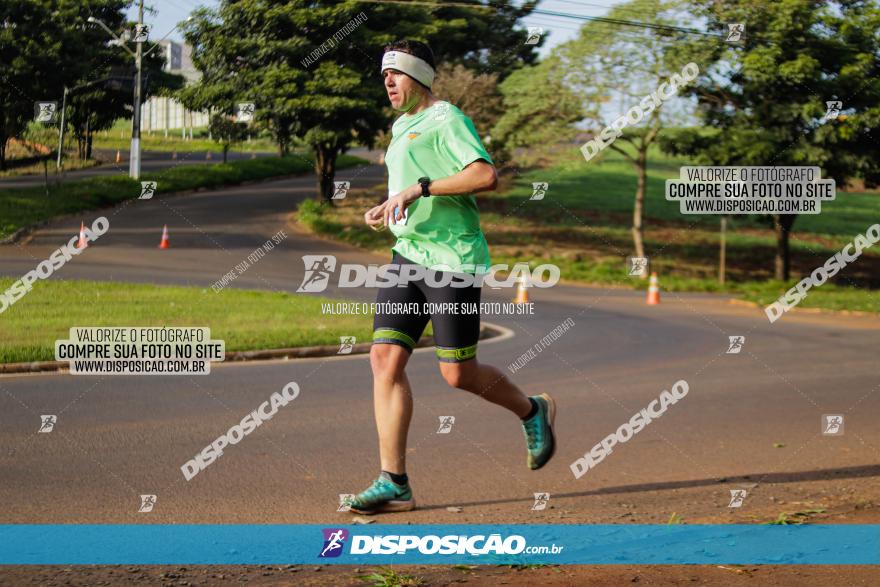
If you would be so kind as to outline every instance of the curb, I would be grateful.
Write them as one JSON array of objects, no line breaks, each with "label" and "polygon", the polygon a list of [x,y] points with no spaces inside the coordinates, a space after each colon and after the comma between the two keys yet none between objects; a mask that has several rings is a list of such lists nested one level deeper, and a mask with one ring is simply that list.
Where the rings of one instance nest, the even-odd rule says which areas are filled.
[{"label": "curb", "polygon": [[[354,344],[351,354],[340,355],[338,345],[319,345],[313,346],[226,352],[224,361],[219,364],[280,359],[296,359],[337,356],[359,355],[369,353],[372,342]],[[69,367],[69,361],[32,361],[34,362],[0,363],[0,374],[7,374],[68,371]],[[483,341],[498,338],[506,335],[507,331],[501,327],[486,323],[482,323],[479,340]],[[415,348],[424,348],[433,346],[434,341],[433,337],[423,337]]]}]

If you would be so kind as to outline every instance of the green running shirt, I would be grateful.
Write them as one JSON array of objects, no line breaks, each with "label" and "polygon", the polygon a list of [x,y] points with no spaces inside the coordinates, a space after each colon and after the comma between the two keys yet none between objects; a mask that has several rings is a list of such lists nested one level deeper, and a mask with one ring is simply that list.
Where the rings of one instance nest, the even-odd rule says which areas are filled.
[{"label": "green running shirt", "polygon": [[[427,175],[432,181],[454,175],[476,160],[482,159],[492,164],[492,160],[482,144],[471,120],[456,107],[447,102],[438,101],[433,106],[411,116],[403,114],[392,125],[392,139],[385,156],[389,179],[389,198]],[[406,219],[390,225],[390,230],[398,239],[392,249],[417,264],[437,269],[458,272],[485,273],[490,264],[488,245],[480,227],[476,197],[472,194],[420,197],[406,209]]]}]

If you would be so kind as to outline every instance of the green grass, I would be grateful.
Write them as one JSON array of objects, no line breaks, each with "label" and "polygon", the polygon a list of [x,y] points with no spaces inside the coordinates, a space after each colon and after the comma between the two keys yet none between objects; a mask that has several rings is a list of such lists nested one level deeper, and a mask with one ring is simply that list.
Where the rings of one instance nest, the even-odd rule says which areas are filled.
[{"label": "green grass", "polygon": [[[637,183],[634,167],[621,154],[607,149],[599,159],[586,163],[577,150],[547,168],[530,170],[519,176],[515,186],[503,196],[512,199],[518,204],[532,193],[531,182],[545,181],[550,183],[547,198],[551,197],[566,208],[588,210],[597,214],[590,219],[600,225],[620,226],[619,218],[614,215],[631,216]],[[795,222],[793,234],[804,233],[841,236],[850,239],[880,219],[880,193],[860,192],[841,192],[838,188],[836,199],[822,204],[822,212],[817,215],[800,215]],[[645,209],[645,217],[649,220],[659,220],[713,228],[718,227],[719,217],[711,215],[681,215],[678,202],[666,202],[664,194],[666,179],[679,177],[679,166],[694,164],[686,159],[670,157],[654,147],[649,150],[648,176]],[[743,227],[765,228],[770,226],[766,217],[744,215],[733,218],[733,223]],[[570,217],[569,222],[578,222]]]},{"label": "green grass", "polygon": [[[321,303],[330,300],[315,296],[239,290],[228,288],[216,293],[209,288],[184,287],[105,282],[48,280],[37,282],[32,290],[0,315],[0,363],[42,360],[54,360],[54,343],[56,339],[67,339],[70,327],[115,326],[179,326],[210,327],[212,339],[224,339],[227,351],[235,351],[317,345],[338,344],[341,335],[354,335],[358,341],[369,341],[372,334],[372,317],[360,315],[333,315],[331,320],[322,314]],[[5,291],[15,280],[0,277],[0,291]]]},{"label": "green grass", "polygon": [[[194,139],[190,139],[181,137],[181,129],[169,129],[167,138],[163,130],[141,131],[141,149],[151,151],[205,151],[222,152],[222,145],[207,137],[207,128],[194,128]],[[131,119],[119,119],[110,129],[95,133],[93,140],[93,149],[127,150],[130,146],[131,136]],[[244,141],[233,145],[231,150],[241,152],[277,152],[278,148],[276,143],[269,137],[265,136],[252,137],[250,142]]]},{"label": "green grass", "polygon": [[[820,287],[811,289],[806,297],[798,304],[797,308],[813,308],[840,311],[854,311],[876,313],[880,313],[880,293],[876,290],[869,290],[843,285],[826,283]],[[778,281],[760,282],[748,284],[744,287],[739,287],[732,289],[743,299],[765,306],[774,301],[783,293],[793,286],[795,281],[784,283]]]},{"label": "green grass", "polygon": [[[639,289],[647,289],[647,280],[631,278],[625,272],[625,258],[632,254],[631,215],[636,182],[634,168],[618,154],[609,151],[602,161],[584,165],[583,159],[562,156],[547,168],[530,170],[518,175],[503,193],[480,196],[481,223],[489,244],[493,263],[529,262],[532,268],[542,263],[557,264],[564,280]],[[792,254],[792,277],[788,284],[771,279],[776,237],[761,217],[740,216],[729,219],[727,238],[727,283],[723,286],[718,282],[719,218],[710,216],[682,217],[676,204],[664,201],[664,178],[677,176],[679,167],[687,162],[652,152],[645,230],[645,247],[653,269],[659,273],[661,290],[669,292],[692,291],[725,293],[766,306],[880,218],[880,195],[867,193],[838,193],[836,201],[824,205],[822,215],[798,217],[790,246]],[[373,232],[363,222],[362,213],[382,199],[383,189],[349,191],[349,196],[333,207],[305,201],[297,214],[301,224],[318,234],[373,251],[388,251],[395,241],[389,231]],[[832,281],[810,291],[798,307],[880,313],[880,246],[865,250],[859,260],[843,269]],[[545,200],[530,201],[532,182],[545,181],[551,183]]]},{"label": "green grass", "polygon": [[778,515],[776,519],[763,523],[766,525],[802,525],[809,522],[810,518],[817,514],[825,513],[827,511],[823,508],[813,509],[791,513],[783,512]]},{"label": "green grass", "polygon": [[356,219],[345,219],[334,213],[334,209],[323,202],[311,199],[301,202],[297,211],[298,220],[307,227],[318,234],[329,236],[346,243],[370,250],[390,249],[394,242],[394,238],[389,230],[378,232],[368,228],[363,222],[357,223]]},{"label": "green grass", "polygon": [[374,587],[414,587],[425,584],[420,577],[397,573],[393,568],[388,567],[383,569],[378,570],[368,575],[359,575],[358,578],[362,581],[369,584]]},{"label": "green grass", "polygon": [[[681,216],[677,203],[664,200],[664,179],[677,177],[679,167],[690,163],[654,150],[650,152],[645,217],[646,252],[661,277],[662,290],[724,292],[764,305],[768,304],[872,224],[880,221],[880,193],[837,192],[836,201],[824,203],[820,215],[800,215],[795,222],[790,244],[792,256],[792,279],[786,283],[771,279],[776,240],[766,216],[737,216],[729,219],[727,238],[728,283],[723,287],[717,280],[718,232],[719,216]],[[577,157],[563,157],[550,167],[528,171],[517,178],[512,188],[492,203],[482,222],[491,246],[497,243],[547,248],[542,260],[558,264],[565,279],[601,284],[614,284],[645,288],[645,281],[628,279],[621,267],[622,259],[633,251],[630,225],[636,182],[634,167],[618,153],[608,150],[601,160],[587,166]],[[876,247],[865,251],[859,261],[845,268],[833,282],[811,290],[798,307],[880,312],[877,272],[879,252]],[[572,237],[564,232],[578,230],[574,243],[602,251],[582,258],[552,255],[552,245],[541,232],[542,225],[549,225],[571,245]],[[536,181],[548,181],[550,185],[545,201],[526,201]],[[525,230],[512,236],[502,233],[498,239],[489,226],[538,226],[538,230]],[[492,255],[496,263],[522,260],[518,256]]]},{"label": "green grass", "polygon": [[[49,197],[45,195],[43,187],[0,191],[0,238],[7,236],[20,228],[56,216],[114,204],[140,195],[140,182],[123,175],[108,177],[93,177],[63,184],[59,187],[52,186]],[[158,182],[157,189],[159,195],[199,188],[213,188],[281,176],[312,172],[314,167],[311,159],[297,155],[282,158],[263,158],[212,165],[193,165],[172,167],[162,171],[142,174],[142,181],[154,180]],[[364,159],[342,154],[337,161],[338,169],[366,163]]]},{"label": "green grass", "polygon": [[[12,167],[6,170],[0,170],[0,177],[4,178],[31,175],[35,175],[44,176],[46,171],[42,162],[38,162],[16,167]],[[86,169],[99,165],[100,161],[94,160],[66,159],[64,162],[64,167],[66,171]],[[54,159],[48,160],[48,177],[50,183],[54,181],[56,168],[56,163]]]},{"label": "green grass", "polygon": [[[776,280],[729,282],[724,287],[715,279],[688,277],[677,274],[674,259],[668,259],[662,264],[654,265],[662,277],[660,281],[661,292],[710,292],[726,294],[765,306],[777,299],[796,283],[797,279],[786,282]],[[594,284],[604,284],[646,290],[648,285],[647,281],[629,277],[619,260],[591,260],[575,261],[565,258],[550,256],[539,260],[529,260],[531,269],[542,263],[556,264],[560,269],[563,280]],[[811,289],[798,305],[797,308],[815,308],[839,311],[843,310],[880,313],[880,291],[825,282],[821,287]],[[522,257],[493,256],[492,263],[504,263],[511,265],[522,261]]]}]

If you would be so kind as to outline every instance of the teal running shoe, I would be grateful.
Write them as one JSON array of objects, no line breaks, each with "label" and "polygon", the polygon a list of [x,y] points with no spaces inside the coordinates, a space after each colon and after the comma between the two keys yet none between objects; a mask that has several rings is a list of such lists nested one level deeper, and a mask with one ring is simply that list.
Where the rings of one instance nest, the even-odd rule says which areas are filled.
[{"label": "teal running shoe", "polygon": [[547,393],[530,397],[538,404],[538,411],[533,417],[522,423],[528,449],[527,462],[530,469],[537,470],[544,466],[555,455],[556,445],[554,427],[556,409],[555,402]]},{"label": "teal running shoe", "polygon": [[350,511],[360,514],[370,515],[376,513],[409,511],[415,509],[415,503],[409,483],[403,486],[395,484],[386,473],[382,472],[378,478],[367,489],[356,496],[349,502]]}]

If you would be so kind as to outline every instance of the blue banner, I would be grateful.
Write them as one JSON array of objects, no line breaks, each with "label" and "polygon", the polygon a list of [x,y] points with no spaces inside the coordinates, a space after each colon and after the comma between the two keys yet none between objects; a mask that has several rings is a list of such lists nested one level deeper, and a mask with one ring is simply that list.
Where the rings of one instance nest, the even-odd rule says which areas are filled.
[{"label": "blue banner", "polygon": [[12,525],[0,525],[0,564],[360,564],[796,564],[880,564],[880,525],[400,525],[136,525]]}]

